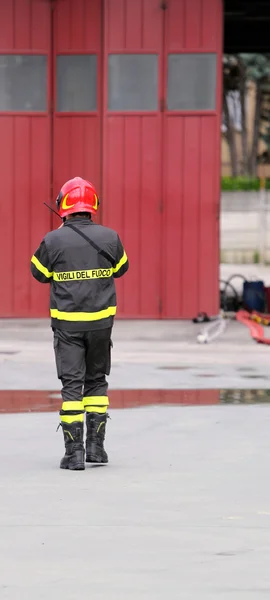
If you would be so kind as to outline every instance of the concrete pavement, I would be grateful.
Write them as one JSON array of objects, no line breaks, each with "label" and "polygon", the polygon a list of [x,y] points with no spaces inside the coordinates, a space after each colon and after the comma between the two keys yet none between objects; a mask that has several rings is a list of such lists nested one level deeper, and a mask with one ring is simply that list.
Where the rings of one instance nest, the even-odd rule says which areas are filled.
[{"label": "concrete pavement", "polygon": [[219,406],[199,408],[160,407],[121,411],[114,410],[108,427],[107,444],[111,462],[108,466],[77,473],[58,470],[58,463],[62,453],[62,433],[55,434],[55,414],[0,415],[0,445],[1,451],[0,474],[0,600],[79,600],[86,597],[92,600],[178,600],[244,600],[270,597],[270,548],[269,537],[270,521],[269,498],[270,411],[268,406]]},{"label": "concrete pavement", "polygon": [[[269,494],[270,406],[259,405],[225,405],[200,407],[156,406],[110,411],[106,441],[110,464],[97,469],[88,465],[84,472],[68,472],[59,470],[59,461],[63,453],[62,431],[56,432],[58,412],[33,414],[0,414],[0,598],[4,600],[127,600],[198,600],[244,600],[270,597]],[[114,330],[113,367],[109,382],[114,389],[269,388],[269,347],[255,344],[244,327],[231,321],[222,337],[207,345],[198,345],[195,338],[200,327],[188,322],[131,322],[117,321]],[[55,372],[51,332],[48,321],[4,321],[0,321],[0,389],[5,390],[61,390]]]},{"label": "concrete pavement", "polygon": [[[256,344],[251,338],[247,328],[235,321],[229,322],[225,333],[208,345],[198,345],[196,338],[201,326],[181,321],[116,321],[113,332],[112,371],[109,380],[110,389],[156,389],[243,388],[268,388],[270,384],[270,347]],[[51,332],[48,321],[15,321],[1,320],[0,325],[0,389],[15,390],[60,390],[60,384],[56,376]]]}]

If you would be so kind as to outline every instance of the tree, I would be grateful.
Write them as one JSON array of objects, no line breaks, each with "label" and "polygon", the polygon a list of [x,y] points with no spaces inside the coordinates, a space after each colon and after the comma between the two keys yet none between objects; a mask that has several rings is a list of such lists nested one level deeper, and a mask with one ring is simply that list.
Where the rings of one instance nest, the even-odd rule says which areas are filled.
[{"label": "tree", "polygon": [[258,162],[263,164],[270,163],[270,82],[265,84],[264,84],[263,88],[261,108],[261,120],[260,137],[263,141],[265,146],[265,150],[258,156]]},{"label": "tree", "polygon": [[246,67],[244,62],[240,56],[238,57],[239,79],[239,90],[241,113],[241,131],[242,153],[242,175],[247,176],[249,171],[248,150],[247,124],[246,106],[247,86],[247,76]]},{"label": "tree", "polygon": [[[241,111],[241,137],[242,155],[241,174],[246,175],[255,176],[257,171],[258,155],[258,145],[259,139],[263,139],[269,151],[270,157],[270,54],[239,54],[235,55],[225,55],[223,61],[223,102],[224,120],[226,128],[225,135],[228,143],[230,154],[232,173],[233,177],[239,174],[239,161],[237,155],[235,136],[235,128],[230,114],[229,105],[229,101],[232,93],[238,92]],[[252,135],[252,141],[250,147],[248,146],[247,125],[246,102],[248,84],[251,80],[255,86],[255,104],[254,119]],[[265,152],[261,160],[266,160]]]},{"label": "tree", "polygon": [[263,99],[266,89],[269,84],[270,74],[270,64],[269,55],[255,54],[239,54],[239,61],[243,66],[243,70],[245,73],[246,81],[254,81],[256,88],[256,95],[253,130],[252,142],[248,160],[248,172],[250,176],[256,176],[257,168],[257,163],[258,145],[260,134],[261,120],[261,116]]},{"label": "tree", "polygon": [[225,135],[229,148],[232,172],[232,176],[235,177],[238,175],[238,166],[236,145],[234,127],[229,107],[229,98],[231,93],[239,88],[239,70],[237,62],[234,56],[230,55],[225,55],[223,61],[223,115],[224,113]]}]

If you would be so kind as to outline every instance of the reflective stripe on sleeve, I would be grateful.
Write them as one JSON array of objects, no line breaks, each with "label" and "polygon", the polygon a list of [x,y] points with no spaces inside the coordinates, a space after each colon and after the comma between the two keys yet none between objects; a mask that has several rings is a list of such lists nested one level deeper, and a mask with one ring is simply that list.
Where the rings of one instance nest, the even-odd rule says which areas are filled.
[{"label": "reflective stripe on sleeve", "polygon": [[48,271],[48,269],[39,261],[35,255],[33,255],[31,259],[31,261],[40,272],[49,279],[50,278],[52,277],[53,273]]},{"label": "reflective stripe on sleeve", "polygon": [[120,269],[127,261],[127,256],[125,250],[124,253],[122,257],[115,267],[114,269],[113,267],[113,273],[117,273]]}]

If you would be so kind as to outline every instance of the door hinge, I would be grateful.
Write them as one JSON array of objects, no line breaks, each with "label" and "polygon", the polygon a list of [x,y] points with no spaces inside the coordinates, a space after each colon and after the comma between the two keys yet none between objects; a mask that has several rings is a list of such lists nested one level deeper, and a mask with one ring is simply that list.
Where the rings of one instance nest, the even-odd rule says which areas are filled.
[{"label": "door hinge", "polygon": [[166,107],[165,103],[165,99],[163,97],[160,101],[160,111],[163,112],[164,112]]},{"label": "door hinge", "polygon": [[159,305],[158,309],[159,311],[159,315],[163,314],[162,313],[163,307],[162,299],[160,298],[159,298]]},{"label": "door hinge", "polygon": [[164,205],[163,201],[161,198],[159,205],[159,211],[161,215],[163,213]]},{"label": "door hinge", "polygon": [[166,1],[162,1],[160,5],[160,7],[162,10],[166,10],[168,7],[168,6]]}]

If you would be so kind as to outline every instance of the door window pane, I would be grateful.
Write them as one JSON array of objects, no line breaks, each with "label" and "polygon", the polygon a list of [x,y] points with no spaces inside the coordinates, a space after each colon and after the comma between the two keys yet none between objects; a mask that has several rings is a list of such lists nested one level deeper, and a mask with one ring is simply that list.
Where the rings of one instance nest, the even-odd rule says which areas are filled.
[{"label": "door window pane", "polygon": [[158,106],[158,56],[151,54],[111,54],[109,58],[108,108],[110,111],[156,111]]},{"label": "door window pane", "polygon": [[167,105],[168,110],[214,110],[216,105],[216,54],[204,54],[199,53],[195,54],[171,54],[168,58],[168,82]]},{"label": "door window pane", "polygon": [[0,111],[47,111],[47,57],[44,55],[2,55],[0,57]]},{"label": "door window pane", "polygon": [[62,112],[76,112],[93,111],[97,110],[97,59],[96,55],[57,55],[57,111]]}]

